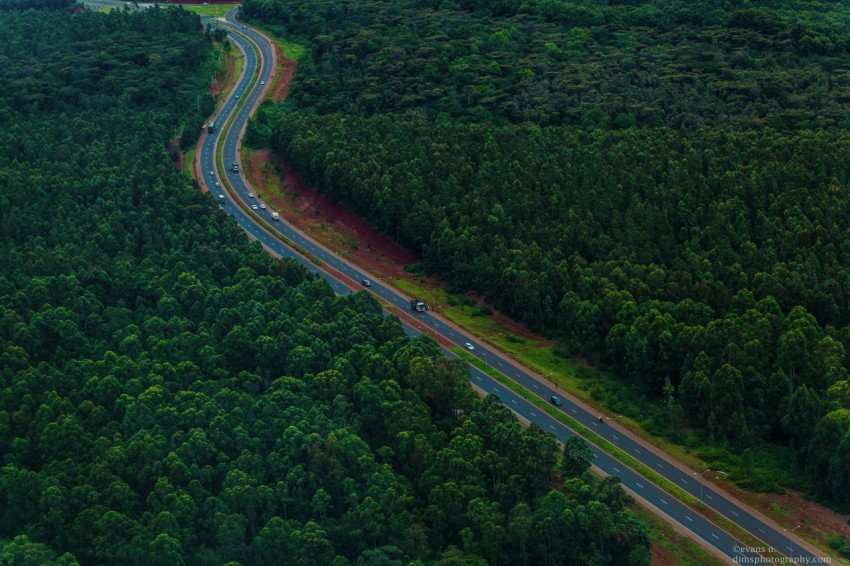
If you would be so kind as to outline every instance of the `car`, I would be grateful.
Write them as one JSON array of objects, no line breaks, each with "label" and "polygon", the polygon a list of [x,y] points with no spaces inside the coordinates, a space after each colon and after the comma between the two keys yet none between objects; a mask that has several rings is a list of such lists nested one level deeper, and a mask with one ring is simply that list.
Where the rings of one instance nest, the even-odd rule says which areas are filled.
[{"label": "car", "polygon": [[259,209],[258,208],[258,206],[256,205],[252,205],[252,209],[255,210]]},{"label": "car", "polygon": [[368,279],[363,278],[361,282],[364,287],[370,287],[371,285],[371,281]]},{"label": "car", "polygon": [[561,398],[553,394],[550,398],[550,402],[554,405],[559,407],[563,405]]},{"label": "car", "polygon": [[212,170],[210,170],[209,173],[210,176],[214,176],[214,171]]},{"label": "car", "polygon": [[254,198],[254,194],[251,192],[249,192],[248,195],[249,198]]},{"label": "car", "polygon": [[474,351],[475,348],[474,345],[468,342],[463,346],[468,350],[470,351]]},{"label": "car", "polygon": [[265,210],[267,209],[265,208],[267,208],[265,204],[260,204],[260,209]]},{"label": "car", "polygon": [[215,182],[215,187],[218,187],[216,188],[220,187],[220,183],[219,182]]},{"label": "car", "polygon": [[265,81],[264,80],[260,82],[261,85],[265,85]]}]

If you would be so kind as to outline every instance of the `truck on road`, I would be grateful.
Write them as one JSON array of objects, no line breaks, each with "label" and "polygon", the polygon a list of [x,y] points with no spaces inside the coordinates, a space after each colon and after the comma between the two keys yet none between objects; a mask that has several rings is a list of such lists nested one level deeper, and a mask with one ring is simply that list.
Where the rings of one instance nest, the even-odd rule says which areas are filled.
[{"label": "truck on road", "polygon": [[428,306],[422,301],[418,299],[410,299],[410,306],[411,310],[418,312],[423,312],[427,310]]},{"label": "truck on road", "polygon": [[275,221],[279,221],[280,215],[279,217],[279,213],[275,212],[274,211],[271,215],[272,220]]},{"label": "truck on road", "polygon": [[233,161],[232,164],[232,171],[234,172],[238,172],[239,170],[238,162],[237,161]]}]

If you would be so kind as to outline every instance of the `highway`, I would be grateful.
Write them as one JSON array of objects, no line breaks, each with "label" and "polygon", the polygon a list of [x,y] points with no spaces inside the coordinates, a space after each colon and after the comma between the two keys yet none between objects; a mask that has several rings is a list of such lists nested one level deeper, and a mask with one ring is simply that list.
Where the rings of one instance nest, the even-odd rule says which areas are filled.
[{"label": "highway", "polygon": [[[241,164],[238,172],[231,171],[231,162],[240,162],[238,139],[265,87],[259,81],[269,82],[272,75],[272,48],[264,37],[251,28],[244,27],[235,20],[235,10],[228,13],[226,23],[219,20],[206,22],[229,29],[229,36],[245,55],[244,71],[234,90],[215,117],[216,131],[203,137],[198,156],[202,179],[215,199],[224,196],[221,206],[251,237],[259,241],[274,254],[295,260],[326,279],[337,294],[350,294],[352,289],[294,251],[282,241],[291,242],[356,283],[366,278],[372,281],[368,290],[389,304],[408,312],[419,322],[413,327],[406,325],[406,331],[413,336],[421,332],[434,333],[461,347],[469,341],[475,348],[469,352],[547,402],[553,394],[563,399],[563,405],[557,408],[675,485],[762,541],[757,548],[748,548],[728,533],[644,477],[592,444],[593,465],[604,474],[619,476],[624,486],[645,505],[651,506],[731,563],[759,564],[759,555],[774,550],[788,558],[786,563],[809,564],[827,563],[828,559],[812,553],[799,538],[764,521],[730,499],[728,495],[702,481],[702,476],[647,447],[611,419],[601,417],[505,357],[426,311],[421,313],[410,311],[408,298],[366,273],[361,272],[340,257],[314,242],[285,222],[271,220],[272,211],[259,209],[260,202],[245,179]],[[574,434],[565,426],[471,365],[471,382],[482,391],[498,395],[506,405],[519,415],[554,435],[561,443]],[[222,127],[242,100],[245,101],[226,136],[221,163],[214,164],[215,145],[222,134]],[[257,205],[256,214],[268,222],[277,232],[274,236],[261,226],[233,200],[234,196],[249,207]],[[215,187],[225,175],[233,189],[232,193]],[[248,40],[255,44],[261,55],[259,62]],[[253,78],[257,82],[248,90]]]}]

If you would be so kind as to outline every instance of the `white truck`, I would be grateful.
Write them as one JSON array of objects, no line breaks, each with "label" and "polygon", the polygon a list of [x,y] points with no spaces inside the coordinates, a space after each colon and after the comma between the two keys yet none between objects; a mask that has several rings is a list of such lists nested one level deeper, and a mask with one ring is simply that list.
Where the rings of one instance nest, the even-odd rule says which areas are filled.
[{"label": "white truck", "polygon": [[271,217],[273,221],[279,221],[280,218],[279,213],[275,212],[272,212]]}]

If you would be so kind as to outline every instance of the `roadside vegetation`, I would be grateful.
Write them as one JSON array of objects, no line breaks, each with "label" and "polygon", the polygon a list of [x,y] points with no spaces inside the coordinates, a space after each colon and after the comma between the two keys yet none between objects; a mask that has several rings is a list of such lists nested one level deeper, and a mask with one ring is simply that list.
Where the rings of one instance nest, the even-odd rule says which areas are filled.
[{"label": "roadside vegetation", "polygon": [[[311,182],[423,257],[422,273],[439,272],[454,297],[477,291],[499,310],[520,319],[557,344],[546,349],[518,347],[506,337],[492,340],[555,379],[632,420],[649,434],[663,437],[707,462],[724,466],[742,488],[761,490],[801,489],[840,508],[850,504],[850,400],[847,374],[850,327],[848,171],[850,140],[846,110],[850,81],[842,66],[848,51],[848,13],[845,4],[800,2],[654,2],[610,3],[385,1],[343,2],[308,10],[305,0],[247,0],[243,13],[309,47],[283,112],[272,107],[258,116],[256,145],[269,144]],[[475,303],[461,316],[486,320],[486,309]]]},{"label": "roadside vegetation", "polygon": [[227,12],[234,8],[240,6],[237,4],[211,4],[207,5],[199,4],[181,4],[182,8],[186,10],[197,14],[203,17],[211,17],[215,18],[224,17]]},{"label": "roadside vegetation", "polygon": [[209,90],[213,38],[194,13],[157,7],[144,10],[70,13],[66,11],[7,11],[0,22],[0,82],[15,87],[0,91],[0,386],[0,560],[13,564],[279,564],[283,561],[301,564],[650,564],[648,533],[616,479],[598,480],[561,454],[552,436],[535,427],[524,428],[496,397],[478,399],[469,388],[466,365],[442,357],[433,339],[410,339],[366,292],[337,298],[326,283],[294,263],[271,258],[171,164],[166,147],[182,124],[184,138],[198,133],[214,105]]}]

